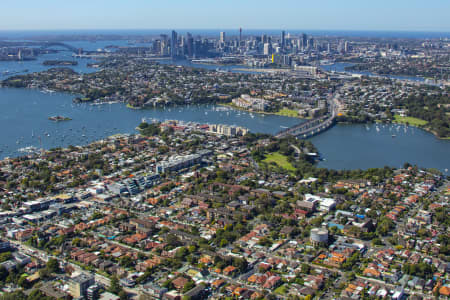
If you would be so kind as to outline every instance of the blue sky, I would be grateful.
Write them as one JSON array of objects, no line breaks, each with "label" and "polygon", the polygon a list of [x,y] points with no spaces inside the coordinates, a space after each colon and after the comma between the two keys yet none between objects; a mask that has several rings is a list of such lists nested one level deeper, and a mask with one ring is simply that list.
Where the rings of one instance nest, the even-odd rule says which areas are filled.
[{"label": "blue sky", "polygon": [[450,0],[332,0],[176,0],[74,0],[22,0],[20,1],[1,1],[0,8],[0,30],[83,29],[162,29],[171,28],[180,29],[184,28],[195,29],[226,29],[242,27],[249,29],[303,29],[334,30],[390,30],[413,31],[435,31],[450,32]]}]

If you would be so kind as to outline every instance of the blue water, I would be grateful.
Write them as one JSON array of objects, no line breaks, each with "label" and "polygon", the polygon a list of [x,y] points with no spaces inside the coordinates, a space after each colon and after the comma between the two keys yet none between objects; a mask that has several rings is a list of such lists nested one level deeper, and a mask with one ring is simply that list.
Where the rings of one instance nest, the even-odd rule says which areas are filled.
[{"label": "blue water", "polygon": [[77,72],[81,73],[85,73],[96,72],[97,69],[88,67],[87,64],[95,61],[90,59],[72,58],[72,52],[66,51],[59,51],[61,52],[51,54],[39,55],[36,60],[28,61],[0,61],[0,80],[3,80],[14,75],[21,75],[34,72],[38,72],[46,70],[50,68],[54,68],[56,66],[44,66],[43,62],[47,60],[68,60],[72,61],[74,60],[78,62],[78,65],[74,66],[70,66],[70,68]]},{"label": "blue water", "polygon": [[[215,123],[244,126],[253,132],[276,133],[286,127],[290,127],[302,121],[298,119],[272,115],[252,114],[231,109],[224,110],[212,105],[195,105],[175,107],[137,110],[129,109],[123,104],[106,104],[100,105],[72,104],[73,95],[58,93],[46,94],[36,90],[2,88],[0,92],[0,128],[13,128],[14,130],[0,130],[0,158],[20,155],[17,149],[29,146],[44,148],[65,147],[71,145],[82,145],[118,133],[136,133],[135,129],[142,119],[173,120],[194,121],[202,124]],[[72,121],[57,122],[49,121],[48,116],[61,115],[72,118]]]},{"label": "blue water", "polygon": [[328,168],[339,169],[354,169],[359,168],[363,169],[386,166],[401,167],[406,162],[427,168],[436,168],[448,174],[444,169],[450,169],[450,141],[437,139],[431,134],[425,131],[412,126],[396,125],[363,125],[359,124],[353,125],[344,125],[338,124],[330,130],[323,133],[310,139],[313,144],[318,148],[325,160],[320,162],[319,166]]},{"label": "blue water", "polygon": [[[129,109],[123,104],[113,104],[93,105],[72,103],[73,95],[61,93],[45,94],[36,90],[2,88],[0,92],[0,125],[4,130],[0,131],[0,158],[20,155],[17,149],[29,146],[42,148],[66,147],[70,145],[82,145],[118,133],[136,133],[135,128],[143,118],[161,120],[179,120],[203,123],[216,123],[245,126],[253,132],[274,133],[303,121],[298,119],[273,115],[252,114],[231,109],[226,111],[213,105],[196,105],[138,110]],[[424,167],[433,167],[445,172],[450,166],[450,140],[438,140],[431,134],[417,128],[398,125],[339,125],[311,139],[325,160],[320,162],[318,166],[337,169],[351,169],[389,166],[398,167],[407,162]],[[72,118],[72,121],[54,123],[47,118],[54,115],[62,115]],[[391,134],[397,135],[394,139]]]},{"label": "blue water", "polygon": [[[78,66],[70,66],[70,68],[79,73],[89,73],[99,71],[95,68],[88,67],[87,64],[97,62],[93,59],[79,58],[74,58],[72,55],[73,53],[63,48],[54,46],[52,49],[59,50],[64,50],[57,53],[38,55],[37,60],[29,61],[0,61],[0,80],[3,80],[14,75],[21,75],[34,72],[39,72],[56,67],[54,66],[44,66],[43,62],[47,60],[73,60],[78,62]],[[187,60],[182,60],[160,59],[158,62],[162,64],[181,65],[188,67],[202,68],[204,69],[213,70],[220,69],[218,70],[245,73],[256,73],[246,66],[232,65],[223,66],[202,64],[193,63]],[[106,40],[93,42],[89,41],[65,41],[64,43],[78,49],[81,48],[85,51],[96,51],[100,49],[106,49],[106,47],[112,45],[121,47],[130,46],[128,40]],[[141,46],[150,47],[150,43],[133,43],[133,47]],[[237,71],[236,69],[248,69],[248,71],[244,70]],[[115,51],[114,47],[113,49],[109,49],[109,51]]]}]

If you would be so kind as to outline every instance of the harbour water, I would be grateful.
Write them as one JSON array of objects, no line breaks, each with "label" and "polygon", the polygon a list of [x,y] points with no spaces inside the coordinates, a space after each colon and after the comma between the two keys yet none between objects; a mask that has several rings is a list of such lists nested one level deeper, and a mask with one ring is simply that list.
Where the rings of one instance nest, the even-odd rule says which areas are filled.
[{"label": "harbour water", "polygon": [[345,125],[339,124],[321,134],[310,139],[313,144],[319,149],[324,160],[319,162],[319,167],[323,167],[335,169],[364,169],[383,166],[400,167],[406,162],[426,168],[434,168],[438,169],[446,175],[450,175],[446,169],[450,169],[450,140],[442,140],[435,137],[430,133],[418,128],[411,126],[392,124],[375,124],[367,125],[357,124]]},{"label": "harbour water", "polygon": [[[2,88],[0,92],[0,152],[0,158],[22,155],[18,149],[30,146],[47,149],[57,147],[66,147],[70,145],[82,145],[118,133],[136,133],[135,127],[144,119],[193,121],[199,123],[218,123],[248,127],[252,132],[268,133],[272,134],[303,121],[298,119],[283,116],[254,114],[213,105],[196,105],[136,110],[129,109],[123,104],[111,104],[93,105],[72,103],[73,95],[61,93],[43,93],[37,90]],[[432,134],[416,128],[399,125],[374,125],[339,125],[311,139],[319,150],[324,159],[318,166],[339,169],[348,169],[390,166],[398,167],[407,162],[429,168],[437,168],[443,172],[450,167],[450,140],[437,140]],[[56,115],[70,117],[72,121],[53,122],[47,118]]]},{"label": "harbour water", "polygon": [[[302,120],[282,116],[251,114],[231,109],[224,111],[212,105],[160,108],[141,110],[127,109],[124,104],[107,104],[96,106],[86,104],[78,105],[72,103],[73,95],[58,93],[45,93],[35,90],[0,88],[0,158],[22,155],[16,150],[29,146],[41,148],[65,147],[69,145],[82,145],[118,133],[133,133],[142,118],[162,120],[173,119],[203,123],[218,123],[248,127],[252,132],[273,133],[296,124]],[[325,159],[318,166],[339,169],[347,169],[392,166],[397,167],[407,162],[424,167],[437,168],[445,173],[450,167],[450,140],[437,140],[432,134],[416,128],[393,125],[337,125],[330,130],[311,139]],[[44,60],[76,60],[79,64],[71,68],[80,73],[96,72],[95,68],[86,67],[95,60],[74,58],[69,50],[56,53],[39,56],[36,61],[16,62],[0,62],[0,81],[15,74],[43,71],[51,67],[42,65]],[[66,44],[89,51],[104,49],[109,45],[122,46],[129,45],[127,40],[103,41],[92,42],[88,41],[66,42]],[[232,71],[243,66],[222,66],[194,64],[188,61],[161,60],[162,63]],[[57,122],[48,121],[48,116],[61,115],[72,118],[72,121]],[[344,71],[345,63],[322,67],[331,70]],[[396,138],[392,137],[395,131]],[[137,46],[146,44],[133,44]],[[253,72],[249,70],[240,72]]]},{"label": "harbour water", "polygon": [[[36,72],[40,72],[58,66],[46,66],[42,63],[47,60],[57,60],[76,61],[78,64],[74,66],[69,66],[70,68],[79,73],[89,73],[99,71],[96,68],[88,67],[88,64],[97,62],[95,59],[74,57],[72,52],[59,46],[54,46],[50,49],[59,50],[57,53],[52,53],[40,55],[36,57],[36,60],[22,61],[0,61],[0,80],[3,80],[15,75],[21,75]],[[99,41],[95,42],[85,41],[75,41],[77,42],[68,41],[63,43],[78,49],[81,48],[85,51],[94,51],[101,50],[116,51],[116,48],[108,48],[108,46],[115,46],[119,47],[124,46],[131,46],[135,47],[140,46],[150,47],[150,43],[144,43],[140,44],[136,43],[132,45],[128,45],[128,41],[124,40],[115,40],[113,41]],[[161,59],[156,61],[162,64],[181,65],[188,67],[193,67],[214,70],[230,71],[234,72],[236,68],[242,73],[255,73],[248,67],[248,71],[242,70],[247,68],[246,66],[238,65],[228,65],[224,66],[193,63],[187,60],[181,60]]]},{"label": "harbour water", "polygon": [[[0,133],[0,158],[20,155],[18,149],[30,146],[47,149],[57,147],[65,147],[69,145],[82,145],[118,133],[136,133],[135,129],[143,118],[162,121],[167,120],[176,120],[191,121],[204,124],[209,123],[216,123],[245,126],[253,132],[274,133],[296,124],[301,120],[273,115],[252,114],[221,106],[207,105],[196,105],[136,110],[126,108],[125,104],[120,103],[96,105],[71,103],[74,95],[59,93],[44,93],[37,90],[4,88],[0,92],[0,125],[2,129]],[[57,122],[51,121],[47,117],[57,115],[68,117],[73,120]],[[13,127],[15,130],[6,130]]]}]

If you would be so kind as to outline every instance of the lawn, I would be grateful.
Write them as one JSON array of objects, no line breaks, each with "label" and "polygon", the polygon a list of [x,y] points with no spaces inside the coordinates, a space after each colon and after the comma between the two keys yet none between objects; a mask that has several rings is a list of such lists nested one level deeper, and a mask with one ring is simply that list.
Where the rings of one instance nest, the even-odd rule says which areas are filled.
[{"label": "lawn", "polygon": [[276,289],[275,288],[274,293],[281,295],[285,295],[286,294],[288,290],[288,286],[285,284],[283,285],[282,285]]},{"label": "lawn", "polygon": [[276,113],[278,115],[292,117],[298,117],[298,112],[299,111],[290,109],[284,108],[280,110]]},{"label": "lawn", "polygon": [[418,118],[410,117],[402,117],[399,115],[395,115],[395,122],[398,123],[406,124],[407,122],[409,125],[416,126],[423,126],[427,124],[428,122],[424,120]]},{"label": "lawn", "polygon": [[295,171],[295,169],[289,161],[288,163],[287,157],[278,152],[276,152],[266,155],[266,157],[263,161],[263,162],[268,163],[274,162],[276,164],[280,167],[285,169],[286,170],[291,171]]}]

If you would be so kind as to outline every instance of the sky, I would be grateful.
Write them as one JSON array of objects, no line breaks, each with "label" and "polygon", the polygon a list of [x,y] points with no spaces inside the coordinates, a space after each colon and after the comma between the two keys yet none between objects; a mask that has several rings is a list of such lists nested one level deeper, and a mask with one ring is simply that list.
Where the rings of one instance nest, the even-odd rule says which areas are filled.
[{"label": "sky", "polygon": [[12,1],[0,0],[0,30],[56,30],[81,29],[228,29],[241,27],[245,29],[282,29],[392,31],[427,31],[450,32],[450,0],[307,0],[157,0],[44,0],[30,0]]}]

